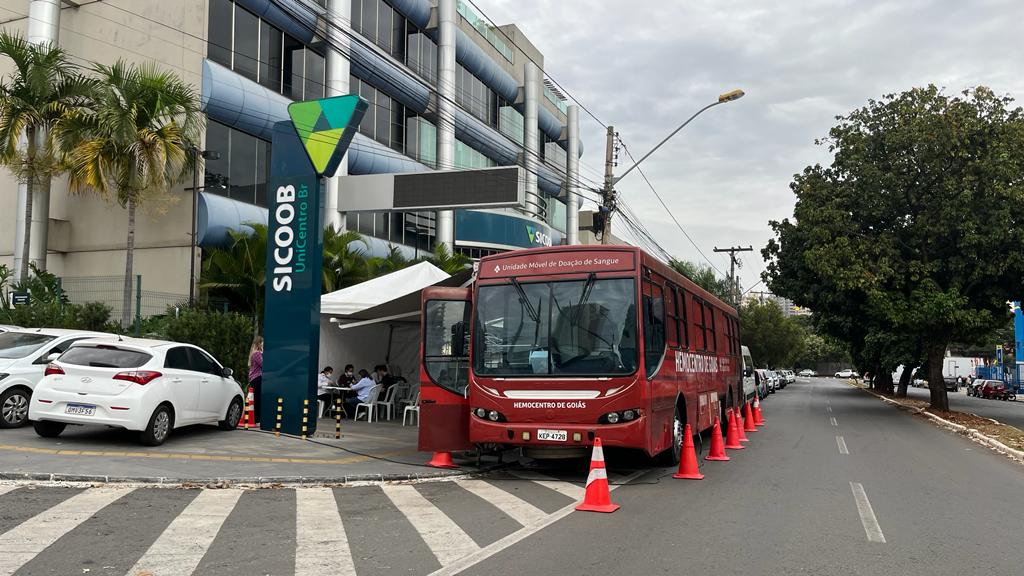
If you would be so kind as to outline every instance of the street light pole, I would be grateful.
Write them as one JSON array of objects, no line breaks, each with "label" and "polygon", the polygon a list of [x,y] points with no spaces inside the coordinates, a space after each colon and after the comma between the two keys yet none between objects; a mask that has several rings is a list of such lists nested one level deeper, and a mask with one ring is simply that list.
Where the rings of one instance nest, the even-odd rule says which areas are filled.
[{"label": "street light pole", "polygon": [[[610,161],[606,161],[606,172],[605,185],[602,196],[605,201],[607,211],[605,215],[604,228],[602,243],[607,244],[611,229],[611,219],[614,208],[614,200],[615,196],[614,185],[636,168],[647,158],[702,113],[715,106],[740,99],[746,94],[743,90],[737,89],[719,95],[717,101],[707,105],[696,112],[619,176],[615,177],[611,175]],[[609,126],[609,139],[614,138],[614,132]]]}]

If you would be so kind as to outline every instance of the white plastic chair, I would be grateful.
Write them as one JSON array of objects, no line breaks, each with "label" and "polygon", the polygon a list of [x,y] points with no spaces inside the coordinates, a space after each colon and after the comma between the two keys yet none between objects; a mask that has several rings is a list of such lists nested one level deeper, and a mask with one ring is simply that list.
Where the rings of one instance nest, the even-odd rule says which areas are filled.
[{"label": "white plastic chair", "polygon": [[385,394],[385,398],[376,402],[377,406],[384,406],[387,420],[390,421],[393,412],[397,418],[397,412],[395,412],[395,396],[398,390],[397,385],[392,385]]},{"label": "white plastic chair", "polygon": [[398,410],[402,411],[404,406],[418,404],[418,401],[420,389],[419,383],[414,383],[408,389],[408,394],[403,398],[397,401]]},{"label": "white plastic chair", "polygon": [[360,408],[366,408],[367,422],[372,422],[376,413],[376,407],[382,385],[376,385],[371,389],[366,402],[361,402],[356,405],[355,413],[353,420],[358,421],[360,412]]},{"label": "white plastic chair", "polygon": [[405,426],[410,414],[415,414],[416,425],[419,425],[419,406],[420,398],[419,391],[417,391],[413,398],[412,403],[404,408],[403,415],[403,426]]}]

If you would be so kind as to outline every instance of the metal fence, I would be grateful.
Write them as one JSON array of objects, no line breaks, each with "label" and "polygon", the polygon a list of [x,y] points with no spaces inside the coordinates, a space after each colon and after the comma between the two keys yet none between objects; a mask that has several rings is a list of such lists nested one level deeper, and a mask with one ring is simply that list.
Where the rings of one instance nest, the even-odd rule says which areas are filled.
[{"label": "metal fence", "polygon": [[1019,392],[1024,392],[1024,365],[1007,365],[1001,366],[997,365],[991,366],[982,366],[978,367],[976,377],[984,379],[997,379],[1002,381]]},{"label": "metal fence", "polygon": [[[92,276],[90,277],[61,277],[61,288],[70,303],[83,304],[90,302],[99,302],[111,308],[111,321],[121,323],[125,316],[124,303],[124,276]],[[131,321],[165,313],[169,307],[180,306],[187,306],[189,296],[180,294],[147,289],[142,275],[137,275],[132,289],[131,300],[131,309],[128,311]]]}]

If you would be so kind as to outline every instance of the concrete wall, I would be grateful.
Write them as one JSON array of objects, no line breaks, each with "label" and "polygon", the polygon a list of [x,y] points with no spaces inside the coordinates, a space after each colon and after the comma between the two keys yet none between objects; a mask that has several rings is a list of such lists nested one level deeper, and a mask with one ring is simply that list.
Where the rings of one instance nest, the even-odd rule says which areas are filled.
[{"label": "concrete wall", "polygon": [[[172,71],[194,86],[198,98],[202,60],[205,56],[208,6],[206,0],[161,0],[157,2],[140,2],[136,0],[107,0],[77,8],[64,8],[61,15],[60,45],[71,55],[74,62],[85,65],[89,62],[112,63],[120,58],[140,63],[154,62],[162,69]],[[108,202],[94,195],[68,196],[65,177],[53,181],[48,267],[55,274],[70,277],[120,275],[124,273],[127,212],[115,203]],[[187,295],[188,291],[190,241],[191,195],[183,189],[192,185],[189,177],[171,193],[170,201],[163,206],[140,209],[137,214],[135,272],[143,275],[144,289]],[[0,263],[11,264],[13,257],[16,182],[7,170],[0,170]],[[27,13],[28,0],[6,0],[16,12]],[[23,20],[4,25],[5,29],[24,31],[25,24]],[[4,62],[0,71],[7,72],[10,64]]]}]

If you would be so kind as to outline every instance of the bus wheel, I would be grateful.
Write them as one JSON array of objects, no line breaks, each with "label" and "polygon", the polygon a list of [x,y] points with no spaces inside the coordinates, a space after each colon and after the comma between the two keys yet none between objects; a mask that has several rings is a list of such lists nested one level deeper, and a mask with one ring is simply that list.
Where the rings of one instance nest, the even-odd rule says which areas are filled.
[{"label": "bus wheel", "polygon": [[658,464],[666,466],[674,466],[679,464],[684,438],[684,430],[685,424],[682,419],[678,405],[676,406],[672,426],[672,446],[657,456],[657,460]]}]

